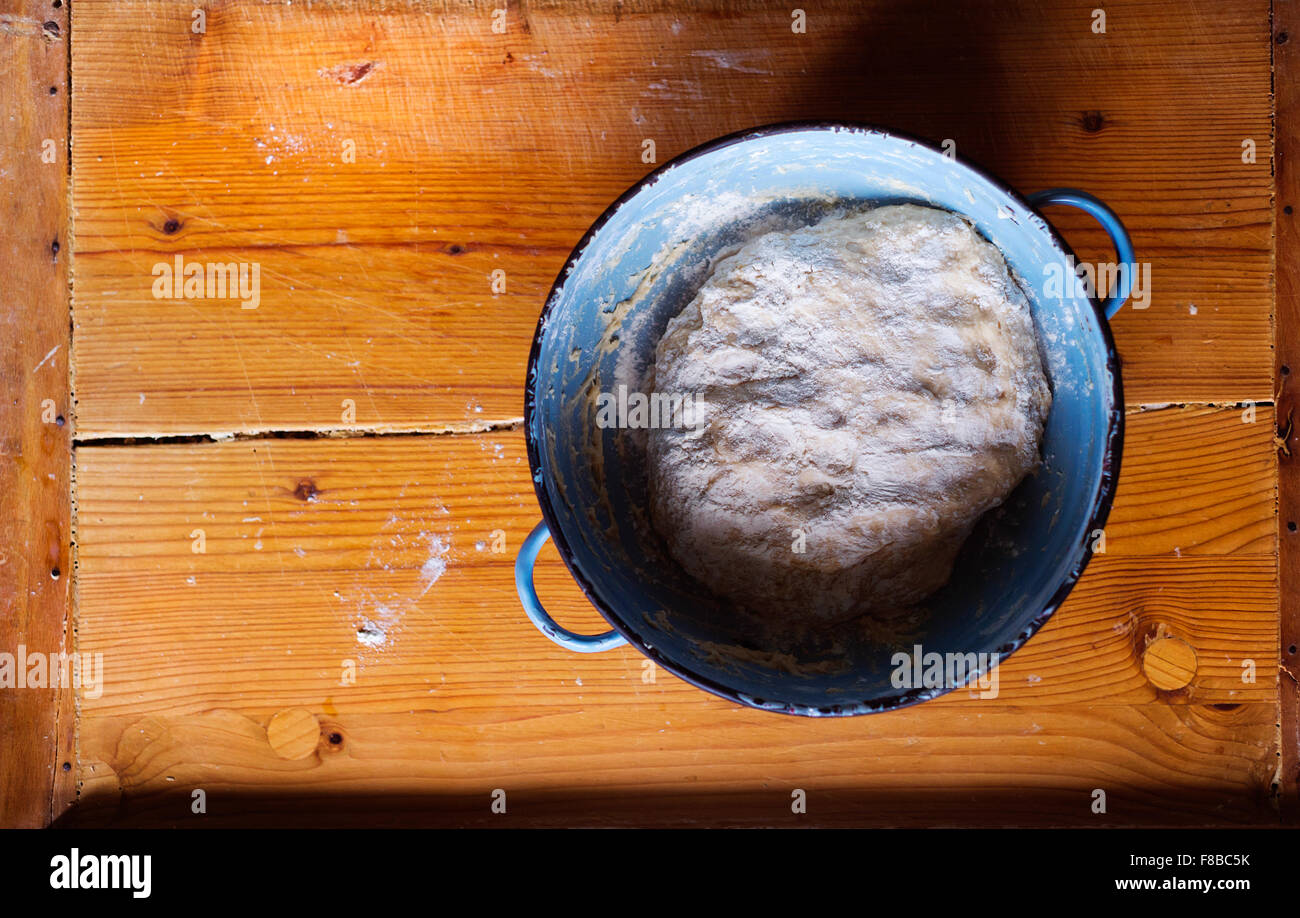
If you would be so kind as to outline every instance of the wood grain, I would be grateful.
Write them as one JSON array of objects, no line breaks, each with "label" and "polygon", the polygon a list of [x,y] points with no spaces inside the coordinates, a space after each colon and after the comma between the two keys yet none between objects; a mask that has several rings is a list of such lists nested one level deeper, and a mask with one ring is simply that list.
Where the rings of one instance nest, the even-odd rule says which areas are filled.
[{"label": "wood grain", "polygon": [[1277,189],[1274,203],[1276,299],[1275,377],[1277,381],[1278,511],[1281,635],[1280,641],[1282,762],[1280,780],[1283,818],[1292,825],[1300,821],[1300,608],[1300,456],[1300,433],[1296,428],[1296,394],[1292,371],[1300,369],[1300,269],[1294,254],[1300,250],[1300,231],[1297,227],[1296,207],[1300,207],[1300,73],[1300,19],[1294,3],[1275,3],[1273,33],[1276,147],[1275,166]]},{"label": "wood grain", "polygon": [[1203,407],[1139,411],[1128,414],[1117,500],[1106,526],[1108,547],[1135,554],[1256,553],[1269,556],[1276,551],[1276,459],[1273,436],[1276,421],[1271,406],[1223,408]]},{"label": "wood grain", "polygon": [[[0,586],[0,652],[17,659],[21,653],[58,655],[69,649],[68,585],[71,579],[69,478],[71,469],[67,265],[67,175],[67,12],[33,0],[0,1],[0,122],[5,125],[5,146],[0,163],[0,348]],[[74,758],[75,706],[70,686],[50,687],[0,686],[0,827],[42,827],[66,808],[74,791],[74,774],[59,767]]]},{"label": "wood grain", "polygon": [[[1164,5],[1132,2],[1109,6],[1106,34],[1093,34],[1090,3],[958,4],[806,3],[807,33],[793,33],[789,9],[756,2],[703,4],[687,13],[667,2],[510,4],[505,33],[492,32],[490,9],[466,3],[226,4],[208,9],[205,33],[192,32],[192,7],[153,0],[80,0],[74,16],[76,280],[74,296],[80,433],[91,437],[338,428],[342,400],[354,399],[359,427],[376,430],[439,430],[518,417],[526,351],[545,292],[575,241],[608,203],[652,167],[641,159],[643,139],[655,140],[658,162],[727,131],[794,117],[873,121],[934,140],[953,139],[959,155],[987,165],[1021,190],[1073,184],[1105,198],[1129,224],[1141,260],[1152,264],[1149,309],[1124,311],[1114,322],[1131,403],[1271,400],[1269,38],[1267,1]],[[151,267],[179,255],[191,260],[257,262],[263,286],[257,310],[226,301],[154,299]],[[1086,217],[1057,208],[1050,214],[1085,260],[1110,259],[1103,233]],[[493,294],[489,274],[505,271],[506,292]],[[1245,141],[1256,144],[1255,162],[1242,162]]]},{"label": "wood grain", "polygon": [[[193,7],[156,0],[77,0],[73,20],[74,363],[77,398],[77,649],[103,655],[103,684],[80,694],[79,807],[59,822],[102,825],[800,825],[1179,825],[1277,822],[1278,761],[1289,792],[1300,728],[1280,717],[1279,692],[1296,711],[1291,664],[1279,671],[1278,500],[1275,431],[1292,413],[1285,390],[1274,414],[1271,64],[1275,42],[1268,1],[1106,4],[1107,32],[1092,32],[1093,3],[805,3],[808,33],[792,33],[789,10],[749,0],[683,6],[664,0],[509,3],[505,32],[492,32],[492,7],[459,0],[333,0],[277,5],[240,0],[205,6],[205,31],[192,31]],[[1119,491],[1101,552],[1053,621],[1001,667],[998,699],[947,696],[913,709],[849,721],[800,721],[733,706],[652,668],[631,648],[578,656],[550,644],[521,615],[512,560],[538,514],[519,429],[525,359],[542,299],[573,244],[610,201],[649,170],[641,142],[655,140],[658,162],[728,131],[795,117],[879,122],[956,148],[1024,191],[1070,184],[1098,194],[1121,214],[1152,274],[1148,309],[1126,308],[1114,321],[1129,408]],[[261,301],[155,299],[152,268],[175,259],[258,264]],[[577,631],[604,627],[548,545],[536,580],[546,606]],[[1085,261],[1111,258],[1105,236],[1087,217],[1056,207],[1049,214]],[[128,444],[118,438],[325,431],[330,437]],[[1151,646],[1180,648],[1185,688],[1142,668]],[[1279,123],[1279,179],[1285,179],[1287,130]],[[808,814],[790,812],[794,789],[808,794]],[[505,814],[490,809],[496,789],[509,796]],[[207,813],[193,813],[194,790],[207,793]]]},{"label": "wood grain", "polygon": [[[639,783],[668,796],[706,793],[717,818],[756,821],[751,791],[778,772],[739,750],[798,747],[786,770],[859,801],[824,817],[854,819],[879,805],[882,818],[935,783],[954,785],[967,756],[992,752],[1001,741],[1031,734],[1053,748],[1043,758],[1004,757],[989,780],[987,809],[1005,806],[1010,823],[1030,813],[997,790],[1013,780],[1043,785],[1043,804],[1065,819],[1065,800],[1094,778],[1088,766],[1045,777],[1083,744],[1103,771],[1101,748],[1132,731],[1137,744],[1172,742],[1145,774],[1123,778],[1124,793],[1168,802],[1195,783],[1221,806],[1224,793],[1256,816],[1263,771],[1274,766],[1275,733],[1228,718],[1215,736],[1233,737],[1250,765],[1182,748],[1186,724],[1244,709],[1251,724],[1276,702],[1276,568],[1266,548],[1273,495],[1250,474],[1225,473],[1227,459],[1248,470],[1271,451],[1269,418],[1245,425],[1238,411],[1201,408],[1133,414],[1125,482],[1108,529],[1107,547],[1048,626],[1001,666],[997,702],[950,695],[903,714],[868,719],[859,731],[745,711],[665,674],[646,684],[641,656],[629,648],[593,655],[571,655],[540,636],[518,608],[512,558],[537,515],[521,433],[78,447],[80,649],[104,655],[103,693],[83,698],[84,796],[91,812],[105,805],[125,820],[166,820],[171,801],[161,774],[138,775],[138,757],[173,764],[196,782],[246,782],[290,808],[297,796],[327,792],[313,783],[342,777],[272,766],[265,727],[301,707],[349,737],[390,725],[389,741],[357,746],[339,793],[433,795],[417,810],[430,820],[475,821],[459,795],[486,776],[522,788],[621,790]],[[549,546],[538,567],[538,591],[560,621],[578,630],[598,630],[602,623]],[[1190,687],[1159,692],[1141,669],[1148,643],[1174,636],[1194,647],[1200,662]],[[683,739],[665,759],[661,728],[700,738],[726,723],[722,758]],[[1155,808],[1125,817],[1141,822],[1205,818],[1196,791],[1183,809],[1157,818]],[[1162,430],[1194,430],[1174,464],[1156,447]],[[423,779],[391,779],[413,757],[439,764]],[[682,769],[711,768],[716,782],[682,790]],[[138,749],[138,730],[168,747],[165,757]],[[807,750],[825,740],[839,750],[828,760]],[[963,746],[947,761],[934,753],[947,742]],[[1244,661],[1257,661],[1255,681],[1242,681]],[[348,821],[346,800],[324,820]],[[317,765],[334,768],[327,738]],[[559,802],[536,818],[562,821]],[[607,801],[616,822],[628,799]],[[882,742],[899,761],[882,768]],[[679,799],[664,820],[685,819]],[[1154,472],[1168,465],[1176,486]]]},{"label": "wood grain", "polygon": [[[1275,820],[1270,789],[1277,753],[1273,703],[1215,707],[1138,704],[1027,709],[991,703],[939,711],[924,707],[851,720],[797,721],[708,701],[606,706],[595,689],[578,703],[514,705],[488,720],[451,706],[406,713],[324,716],[317,752],[304,760],[286,761],[269,746],[264,719],[225,712],[90,719],[83,736],[88,777],[75,821],[81,824],[128,826],[333,825],[674,825],[827,826],[1259,824]],[[794,791],[805,792],[806,814],[791,812]],[[492,812],[493,792],[505,792],[505,813]],[[206,813],[192,812],[196,790],[205,794]],[[1093,811],[1101,791],[1106,811]]]}]

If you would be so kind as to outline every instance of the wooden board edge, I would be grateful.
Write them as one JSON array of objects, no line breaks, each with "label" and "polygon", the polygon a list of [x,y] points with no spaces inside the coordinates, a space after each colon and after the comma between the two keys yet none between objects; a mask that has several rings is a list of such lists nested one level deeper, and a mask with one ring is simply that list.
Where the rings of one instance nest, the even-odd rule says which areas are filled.
[{"label": "wooden board edge", "polygon": [[1300,241],[1296,210],[1300,205],[1300,112],[1300,17],[1292,4],[1272,3],[1272,29],[1274,116],[1274,347],[1278,465],[1279,593],[1280,623],[1280,719],[1278,793],[1283,823],[1300,823],[1300,680],[1300,656],[1296,652],[1300,643],[1300,531],[1300,458],[1295,452],[1300,446],[1294,425],[1297,381],[1290,380],[1293,370],[1300,371],[1300,267],[1293,258]]},{"label": "wooden board edge", "polygon": [[[4,26],[0,39],[0,107],[8,126],[5,173],[0,173],[0,201],[6,216],[0,223],[0,269],[7,280],[0,344],[0,375],[6,390],[0,410],[0,555],[8,569],[0,584],[0,651],[18,656],[18,648],[56,657],[71,651],[73,626],[70,614],[72,397],[70,384],[69,241],[69,7],[39,0],[12,0],[4,4]],[[0,688],[0,722],[4,727],[5,754],[0,757],[0,827],[48,826],[70,807],[75,797],[76,696],[70,684],[52,685],[47,675],[44,687]]]}]

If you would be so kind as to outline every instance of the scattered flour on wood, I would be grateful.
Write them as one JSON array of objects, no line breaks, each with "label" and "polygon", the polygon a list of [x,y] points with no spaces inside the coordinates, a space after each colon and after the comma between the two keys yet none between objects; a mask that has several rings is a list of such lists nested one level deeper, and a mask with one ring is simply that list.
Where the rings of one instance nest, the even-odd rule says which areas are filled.
[{"label": "scattered flour on wood", "polygon": [[[372,541],[365,567],[349,595],[335,594],[353,609],[357,642],[365,648],[376,649],[394,644],[403,630],[405,616],[414,610],[446,572],[450,564],[451,534],[422,529],[412,535],[413,521],[409,514],[395,512],[390,514]],[[442,504],[423,509],[423,515],[446,516],[451,512]],[[382,584],[382,589],[372,589],[369,584]]]}]

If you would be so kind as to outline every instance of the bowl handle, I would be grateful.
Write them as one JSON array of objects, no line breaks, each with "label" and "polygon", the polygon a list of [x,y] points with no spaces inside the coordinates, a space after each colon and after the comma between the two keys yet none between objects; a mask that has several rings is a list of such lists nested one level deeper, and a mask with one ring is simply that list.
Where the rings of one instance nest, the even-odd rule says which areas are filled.
[{"label": "bowl handle", "polygon": [[1076,189],[1054,188],[1028,195],[1027,200],[1036,208],[1060,204],[1073,206],[1090,214],[1100,223],[1111,239],[1118,256],[1118,287],[1104,305],[1104,312],[1107,319],[1113,318],[1129,297],[1132,289],[1132,273],[1135,268],[1135,257],[1130,237],[1118,216],[1104,203],[1088,193]]},{"label": "bowl handle", "polygon": [[542,546],[549,537],[549,529],[543,520],[533,530],[525,540],[519,552],[515,567],[515,578],[518,593],[526,615],[542,633],[561,646],[576,652],[590,653],[603,651],[627,644],[626,639],[613,630],[597,635],[581,635],[570,631],[556,623],[546,611],[538,598],[533,580],[533,572],[538,554]]}]

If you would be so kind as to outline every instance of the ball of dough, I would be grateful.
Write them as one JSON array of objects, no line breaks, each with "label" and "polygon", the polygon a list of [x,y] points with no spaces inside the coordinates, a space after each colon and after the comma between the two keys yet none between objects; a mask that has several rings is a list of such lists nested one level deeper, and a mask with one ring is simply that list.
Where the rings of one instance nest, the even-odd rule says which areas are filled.
[{"label": "ball of dough", "polygon": [[948,580],[956,554],[981,515],[1002,502],[1038,463],[1040,438],[1051,401],[1029,304],[995,248],[953,212],[902,204],[824,220],[802,229],[762,235],[719,263],[694,299],[670,321],[656,351],[654,392],[694,398],[694,425],[651,429],[647,445],[651,519],[677,561],[699,581],[774,624],[827,624],[870,612],[901,609],[931,594]]}]

